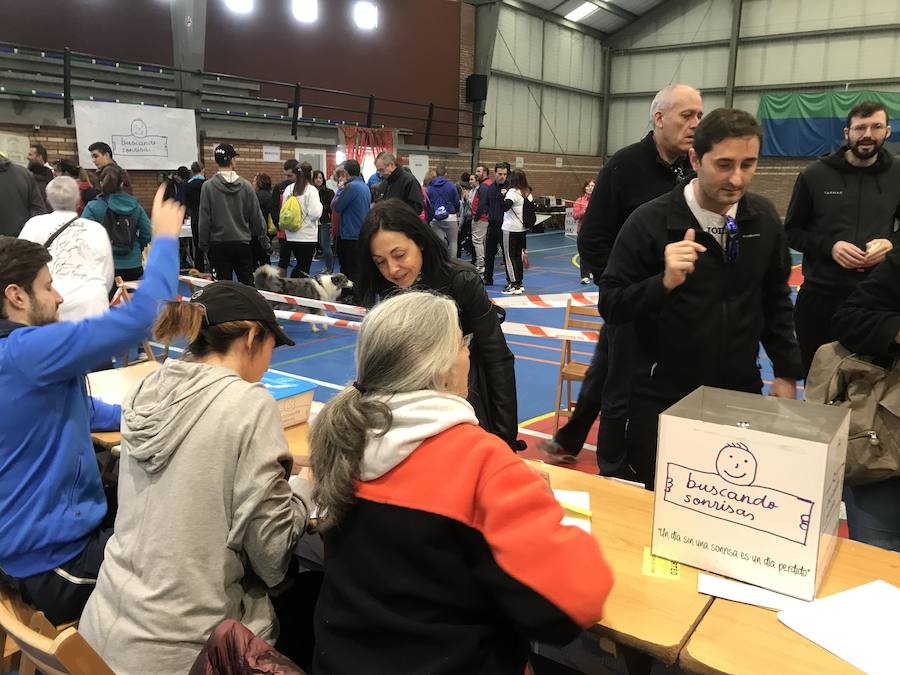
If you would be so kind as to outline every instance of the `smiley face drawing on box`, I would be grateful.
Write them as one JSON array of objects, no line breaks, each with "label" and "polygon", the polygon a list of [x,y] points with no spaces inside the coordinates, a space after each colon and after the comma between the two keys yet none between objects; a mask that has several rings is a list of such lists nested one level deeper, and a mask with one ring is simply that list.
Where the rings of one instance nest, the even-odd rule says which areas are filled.
[{"label": "smiley face drawing on box", "polygon": [[730,483],[742,486],[749,486],[753,484],[756,478],[757,468],[757,460],[744,443],[728,443],[719,451],[716,461],[716,472],[724,479]]}]

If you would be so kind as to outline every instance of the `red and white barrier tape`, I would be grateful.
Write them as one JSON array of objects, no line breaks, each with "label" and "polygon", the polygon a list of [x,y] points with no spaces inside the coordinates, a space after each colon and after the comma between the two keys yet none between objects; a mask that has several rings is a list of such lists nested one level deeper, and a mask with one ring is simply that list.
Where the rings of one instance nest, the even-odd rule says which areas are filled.
[{"label": "red and white barrier tape", "polygon": [[565,308],[569,299],[576,306],[596,306],[599,299],[599,292],[580,292],[568,294],[528,295],[509,296],[490,298],[495,305],[506,308]]},{"label": "red and white barrier tape", "polygon": [[[509,335],[537,337],[584,342],[598,342],[599,332],[565,329],[513,322],[504,322],[501,327],[503,333]],[[589,306],[596,303],[596,292],[570,294],[535,296],[517,296],[496,299],[504,301],[528,301],[533,304],[513,306],[542,307],[565,306],[565,300],[558,304],[560,298],[572,298],[576,304]],[[323,302],[310,299],[263,291],[258,291],[262,296],[275,301],[319,308],[363,317],[366,312],[365,308],[355,306]],[[316,324],[326,324],[358,331],[360,325],[359,321],[340,319],[304,312],[293,312],[275,309],[276,318]],[[203,286],[213,283],[209,280],[183,276],[179,278],[190,285]],[[187,297],[178,296],[178,300],[191,300]],[[533,299],[538,299],[542,304],[535,303]]]},{"label": "red and white barrier tape", "polygon": [[[293,296],[256,289],[266,299],[287,304],[304,306],[327,310],[355,316],[364,316],[366,312],[365,308],[356,306],[337,303],[326,302],[303,297]],[[211,284],[213,281],[196,277],[180,276],[180,280],[192,286],[201,287]]]},{"label": "red and white barrier tape", "polygon": [[579,342],[597,342],[599,338],[599,332],[556,328],[520,323],[505,322],[501,326],[502,332],[507,335],[551,338],[555,339],[576,341]]}]

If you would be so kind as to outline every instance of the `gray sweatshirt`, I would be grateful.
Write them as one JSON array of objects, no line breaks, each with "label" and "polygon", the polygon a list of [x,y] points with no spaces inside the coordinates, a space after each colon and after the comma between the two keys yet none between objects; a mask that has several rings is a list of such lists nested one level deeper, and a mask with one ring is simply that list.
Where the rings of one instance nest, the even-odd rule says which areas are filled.
[{"label": "gray sweatshirt", "polygon": [[198,235],[198,246],[205,250],[212,244],[227,242],[239,242],[248,243],[253,239],[259,239],[266,249],[268,244],[266,229],[258,199],[253,188],[249,182],[232,171],[218,173],[202,185],[200,196]]},{"label": "gray sweatshirt", "polygon": [[264,589],[283,581],[294,545],[307,526],[309,485],[300,480],[294,493],[286,478],[291,459],[275,401],[262,385],[248,383],[228,368],[171,359],[132,389],[123,403],[122,438],[118,493],[119,505],[114,534],[108,543],[96,587],[82,615],[79,630],[116,673],[186,673],[215,626],[227,618],[238,620],[260,637],[273,643],[278,633],[277,619]]}]

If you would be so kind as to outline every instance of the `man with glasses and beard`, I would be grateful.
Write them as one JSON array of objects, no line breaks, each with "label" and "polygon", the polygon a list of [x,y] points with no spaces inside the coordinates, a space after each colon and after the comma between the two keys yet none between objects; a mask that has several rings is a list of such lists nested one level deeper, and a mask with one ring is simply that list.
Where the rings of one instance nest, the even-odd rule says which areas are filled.
[{"label": "man with glasses and beard", "polygon": [[760,394],[763,385],[757,360],[760,341],[773,363],[775,379],[769,393],[774,397],[795,398],[801,360],[794,333],[788,276],[790,261],[781,222],[771,202],[747,191],[757,166],[763,130],[749,112],[719,108],[701,119],[688,157],[698,177],[637,208],[626,221],[616,241],[600,283],[600,312],[611,326],[634,322],[635,346],[633,385],[626,436],[628,459],[639,480],[652,491],[654,484],[659,414],[701,385]]},{"label": "man with glasses and beard", "polygon": [[816,161],[804,170],[797,179],[785,221],[785,228],[790,246],[803,254],[803,282],[797,298],[794,313],[797,336],[802,355],[804,377],[808,373],[814,354],[820,346],[838,339],[831,326],[833,315],[858,285],[900,240],[893,223],[900,215],[900,165],[882,146],[891,133],[887,111],[881,103],[863,100],[850,111],[844,131],[845,144],[833,154]]}]

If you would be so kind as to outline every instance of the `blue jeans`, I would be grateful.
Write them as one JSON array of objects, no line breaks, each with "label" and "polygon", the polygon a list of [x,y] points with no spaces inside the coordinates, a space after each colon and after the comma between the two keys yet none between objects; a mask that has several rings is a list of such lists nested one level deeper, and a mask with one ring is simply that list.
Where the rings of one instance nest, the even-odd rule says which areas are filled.
[{"label": "blue jeans", "polygon": [[851,539],[889,550],[900,552],[900,476],[886,480],[869,484],[851,487],[845,490],[845,501],[849,533]]},{"label": "blue jeans", "polygon": [[324,265],[323,269],[325,273],[330,273],[333,271],[334,257],[331,245],[331,236],[330,232],[331,228],[331,223],[319,223],[318,228],[318,242],[322,252],[322,258]]}]

